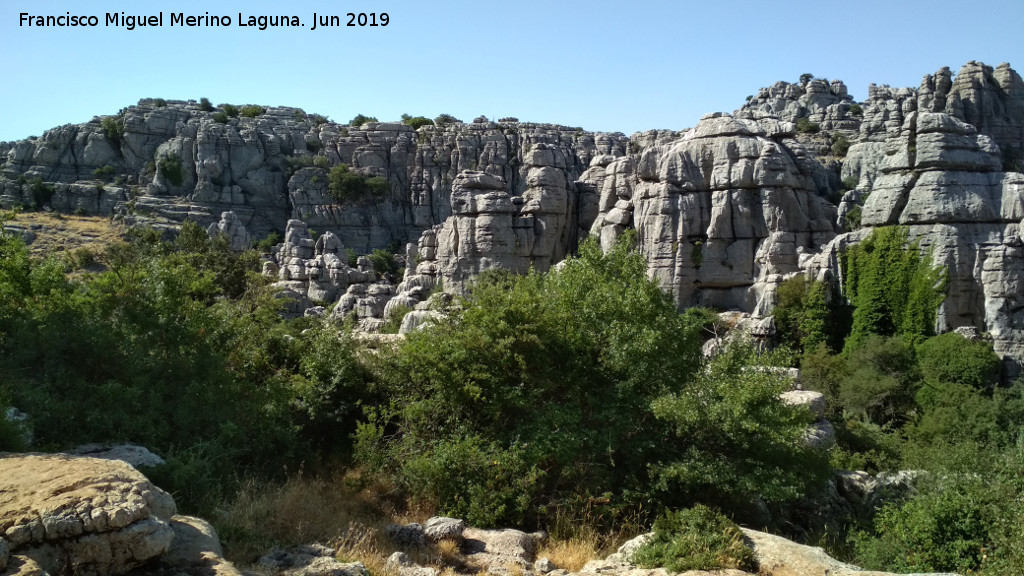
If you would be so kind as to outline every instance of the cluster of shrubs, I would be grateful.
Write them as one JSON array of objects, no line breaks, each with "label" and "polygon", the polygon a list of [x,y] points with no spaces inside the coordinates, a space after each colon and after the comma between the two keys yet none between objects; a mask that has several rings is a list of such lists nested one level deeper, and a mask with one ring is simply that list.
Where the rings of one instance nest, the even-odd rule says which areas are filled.
[{"label": "cluster of shrubs", "polygon": [[[636,556],[639,563],[678,571],[716,567],[755,569],[733,521],[746,522],[758,501],[784,523],[792,503],[821,489],[833,468],[921,471],[916,489],[860,525],[829,527],[838,555],[873,569],[1017,574],[1024,561],[1016,529],[1024,517],[1024,461],[1018,443],[1024,408],[1021,386],[999,385],[1001,362],[988,341],[932,333],[945,277],[899,228],[883,229],[843,254],[843,293],[811,280],[789,279],[780,288],[776,319],[786,350],[770,355],[736,344],[709,361],[700,352],[719,319],[709,310],[691,309],[680,315],[671,299],[650,279],[630,233],[606,254],[590,239],[558,271],[520,275],[484,273],[444,321],[369,355],[344,327],[307,319],[283,320],[265,280],[257,274],[258,252],[232,253],[223,238],[210,239],[200,227],[187,223],[175,241],[162,241],[157,233],[137,232],[125,243],[66,259],[32,260],[18,238],[0,234],[0,398],[29,413],[40,446],[59,450],[86,441],[135,441],[166,455],[169,465],[151,472],[158,483],[175,491],[184,510],[210,509],[229,497],[239,471],[271,479],[285,467],[342,459],[391,487],[399,499],[483,526],[548,526],[557,518],[607,527],[629,518],[656,519],[654,540]],[[778,400],[790,383],[778,366],[800,366],[804,385],[826,394],[839,445],[826,454],[802,442],[811,415]],[[20,447],[18,430],[0,423],[0,450]],[[395,273],[396,262],[389,251],[370,256],[379,273]],[[85,261],[102,264],[103,272],[83,270]],[[364,178],[336,165],[331,174],[348,175]]]}]

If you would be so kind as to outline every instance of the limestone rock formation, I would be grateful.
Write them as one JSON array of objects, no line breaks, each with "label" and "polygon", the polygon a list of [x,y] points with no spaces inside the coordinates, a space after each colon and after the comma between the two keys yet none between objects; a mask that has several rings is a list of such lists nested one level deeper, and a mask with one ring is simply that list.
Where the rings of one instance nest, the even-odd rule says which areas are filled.
[{"label": "limestone rock formation", "polygon": [[[370,123],[357,127],[343,126],[295,108],[271,107],[254,116],[229,117],[224,110],[204,111],[197,102],[144,99],[112,116],[97,117],[88,123],[54,128],[39,138],[0,144],[0,206],[47,204],[60,211],[117,216],[127,222],[173,226],[188,218],[205,227],[218,222],[219,215],[230,210],[255,238],[282,231],[290,218],[302,219],[319,231],[333,231],[346,245],[362,253],[397,242],[401,245],[450,216],[451,186],[457,174],[473,168],[502,178],[517,195],[531,186],[528,157],[543,146],[562,162],[556,169],[568,184],[574,182],[597,154],[624,155],[627,143],[623,134],[597,134],[557,125],[510,122],[455,123],[443,126],[426,126],[416,130],[399,123]],[[380,197],[353,198],[341,203],[328,192],[328,169],[342,163],[361,176],[385,178],[391,190]]]},{"label": "limestone rock formation", "polygon": [[[164,554],[170,549],[175,532],[170,524],[176,507],[170,496],[154,486],[132,467],[123,462],[62,455],[10,455],[0,459],[0,532],[8,544],[10,554],[30,559],[43,571],[54,574],[63,572],[66,567],[74,565],[76,573],[87,575],[122,574]],[[20,559],[22,565],[30,561]]]},{"label": "limestone rock formation", "polygon": [[637,229],[641,251],[649,261],[649,274],[671,293],[680,307],[698,305],[751,311],[758,315],[767,315],[774,304],[774,291],[785,275],[799,271],[799,253],[816,251],[835,236],[835,207],[816,194],[813,176],[798,160],[807,153],[794,136],[793,124],[770,119],[748,120],[715,113],[704,117],[698,125],[673,143],[648,147],[639,158],[620,159],[607,166],[601,190],[600,211],[591,233],[599,236],[605,249],[626,228]]},{"label": "limestone rock formation", "polygon": [[240,251],[248,249],[252,244],[252,239],[245,227],[234,213],[235,212],[227,211],[222,213],[219,221],[210,225],[208,229],[208,234],[212,237],[216,237],[221,235],[225,236],[228,240],[231,250]]}]

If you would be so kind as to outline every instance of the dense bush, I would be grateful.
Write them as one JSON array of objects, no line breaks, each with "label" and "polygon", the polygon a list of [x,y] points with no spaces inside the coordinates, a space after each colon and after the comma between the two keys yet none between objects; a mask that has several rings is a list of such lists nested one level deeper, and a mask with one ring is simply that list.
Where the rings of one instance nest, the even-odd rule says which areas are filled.
[{"label": "dense bush", "polygon": [[369,256],[370,261],[373,268],[376,273],[381,274],[389,273],[394,274],[399,271],[399,266],[394,255],[390,251],[383,249],[375,249]]},{"label": "dense bush", "polygon": [[161,173],[170,184],[176,187],[181,186],[184,180],[184,174],[182,164],[180,158],[176,155],[166,155],[157,160],[157,167]]},{"label": "dense bush", "polygon": [[444,126],[456,123],[461,123],[462,121],[452,115],[446,113],[442,113],[433,120],[434,124],[438,126]]},{"label": "dense bush", "polygon": [[100,168],[95,169],[93,172],[93,176],[98,179],[106,181],[109,181],[112,176],[117,172],[114,167],[108,164]]},{"label": "dense bush", "polygon": [[240,108],[239,113],[242,117],[253,118],[257,117],[265,112],[265,108],[261,106],[255,105],[245,105]]},{"label": "dense bush", "polygon": [[[111,245],[96,258],[107,270],[66,277],[63,265],[56,260],[32,261],[19,241],[8,236],[0,237],[0,250],[6,255],[0,269],[0,369],[5,375],[0,395],[30,415],[39,448],[59,449],[89,442],[137,442],[165,455],[185,455],[201,449],[205,462],[203,469],[217,471],[212,485],[227,486],[239,470],[270,470],[301,449],[289,419],[290,380],[280,372],[297,361],[270,295],[250,284],[258,257],[252,252],[237,254],[229,250],[225,239],[210,240],[202,229],[190,223],[174,243],[160,243],[156,234],[137,234],[130,244]],[[185,483],[166,487],[180,490],[199,480],[185,468],[167,473]],[[182,505],[195,506],[197,497],[216,498],[218,493],[183,492]]]},{"label": "dense bush", "polygon": [[805,134],[814,134],[820,132],[820,125],[811,121],[806,117],[797,118],[796,124],[797,132]]},{"label": "dense bush", "polygon": [[634,553],[633,562],[643,568],[664,568],[671,572],[684,572],[690,570],[713,570],[719,568],[737,569],[747,572],[757,572],[757,563],[752,549],[745,544],[742,532],[737,525],[719,512],[698,504],[692,508],[664,514],[658,517],[653,526],[653,538]]},{"label": "dense bush", "polygon": [[408,114],[403,114],[401,118],[403,123],[412,127],[414,130],[426,125],[433,125],[434,122],[428,118],[421,116],[414,117]]},{"label": "dense bush", "polygon": [[357,201],[369,197],[380,197],[386,194],[391,188],[386,178],[380,177],[367,177],[349,170],[348,166],[344,164],[339,164],[331,168],[328,178],[330,195],[340,203],[351,201]]},{"label": "dense bush", "polygon": [[30,192],[32,193],[34,204],[36,209],[40,209],[51,201],[56,191],[53,186],[44,182],[41,178],[37,177],[32,179],[28,183]]},{"label": "dense bush", "polygon": [[869,237],[859,244],[850,247],[841,254],[845,295],[854,307],[852,328],[845,349],[850,350],[860,346],[869,334],[889,335],[902,334],[914,337],[931,335],[934,330],[936,310],[945,297],[945,270],[932,266],[930,254],[921,254],[916,242],[907,243],[907,229],[897,227],[875,228]]},{"label": "dense bush", "polygon": [[851,145],[850,141],[846,137],[837,133],[832,135],[831,150],[833,155],[837,157],[845,157]]},{"label": "dense bush", "polygon": [[224,113],[228,116],[233,118],[238,116],[240,111],[238,107],[234,105],[230,104],[221,104],[220,107]]},{"label": "dense bush", "polygon": [[647,277],[645,260],[624,241],[607,255],[591,240],[561,270],[544,275],[485,275],[476,283],[461,312],[431,329],[408,335],[395,355],[384,358],[378,372],[388,403],[368,410],[370,421],[359,429],[357,451],[362,461],[391,476],[416,499],[430,501],[443,513],[463,516],[476,525],[521,524],[536,521],[550,506],[607,494],[610,502],[636,505],[653,496],[651,472],[659,478],[658,498],[691,504],[704,498],[712,474],[723,474],[712,482],[720,488],[707,497],[748,502],[751,490],[764,488],[768,498],[792,496],[812,475],[781,469],[792,464],[806,471],[808,463],[794,460],[806,419],[781,405],[768,373],[751,372],[750,386],[724,384],[738,374],[722,367],[709,377],[692,380],[699,367],[701,334],[709,316],[696,310],[680,317],[670,299]]},{"label": "dense bush", "polygon": [[199,105],[200,105],[200,110],[204,112],[213,112],[214,108],[209,99],[205,97],[201,97]]},{"label": "dense bush", "polygon": [[353,127],[358,127],[364,124],[372,122],[378,122],[378,118],[366,116],[362,114],[357,114],[351,121],[350,119],[349,125]]},{"label": "dense bush", "polygon": [[108,116],[103,118],[101,121],[101,126],[107,138],[116,146],[120,145],[124,132],[124,122],[122,117],[112,117]]}]

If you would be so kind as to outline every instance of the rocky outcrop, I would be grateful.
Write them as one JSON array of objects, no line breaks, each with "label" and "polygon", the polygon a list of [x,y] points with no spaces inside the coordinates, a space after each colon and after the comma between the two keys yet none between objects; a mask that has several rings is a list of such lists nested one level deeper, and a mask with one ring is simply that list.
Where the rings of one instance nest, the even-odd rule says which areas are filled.
[{"label": "rocky outcrop", "polygon": [[164,554],[169,550],[174,537],[170,522],[175,513],[175,505],[170,496],[152,485],[132,467],[123,462],[62,455],[26,455],[0,458],[0,532],[8,544],[10,554],[29,558],[47,573],[59,573],[72,566],[77,573],[88,575],[122,574]]},{"label": "rocky outcrop", "polygon": [[842,279],[837,255],[848,245],[862,240],[873,227],[898,225],[907,227],[911,238],[931,254],[934,263],[947,270],[947,297],[938,312],[936,331],[940,333],[966,327],[991,334],[996,352],[1007,359],[1008,376],[1015,377],[1024,358],[1024,319],[1018,286],[1024,278],[1024,248],[1019,231],[1024,214],[1024,174],[1003,171],[1000,149],[992,138],[977,131],[975,127],[946,113],[915,111],[907,113],[902,126],[880,143],[886,152],[872,167],[862,166],[861,177],[867,182],[860,223],[866,228],[841,236],[808,262],[807,267],[815,277]]},{"label": "rocky outcrop", "polygon": [[[145,99],[113,116],[98,117],[89,123],[56,127],[39,138],[0,145],[3,163],[0,181],[0,206],[46,204],[63,211],[117,216],[129,223],[172,225],[188,218],[206,227],[217,222],[220,214],[230,210],[255,238],[283,229],[289,218],[301,219],[319,231],[331,231],[360,253],[415,239],[424,230],[443,222],[451,213],[449,200],[456,175],[465,170],[478,170],[503,179],[516,196],[535,185],[530,158],[545,148],[560,176],[542,175],[572,184],[598,154],[624,155],[628,140],[621,134],[597,134],[557,125],[510,122],[485,122],[413,128],[399,123],[374,123],[347,127],[291,107],[252,108],[242,115],[228,116],[228,107],[206,111],[196,102]],[[382,177],[389,185],[383,195],[337,200],[328,191],[328,170],[341,163],[363,177]],[[36,178],[47,188],[32,187]]]},{"label": "rocky outcrop", "polygon": [[[176,508],[172,497],[153,485],[140,473],[120,458],[144,457],[137,447],[119,447],[106,450],[104,459],[64,454],[0,454],[0,575],[42,576],[69,573],[100,576],[127,574],[134,576],[152,575],[171,576],[239,576],[240,572],[224,559],[217,535],[211,526],[201,519],[175,514]],[[99,446],[82,447],[84,452],[97,453]]]},{"label": "rocky outcrop", "polygon": [[698,125],[673,143],[647,147],[641,155],[612,162],[606,167],[601,185],[600,212],[592,229],[606,249],[623,230],[634,227],[638,233],[640,249],[649,262],[649,274],[671,293],[680,308],[697,305],[750,311],[757,315],[767,315],[774,304],[776,287],[786,275],[799,271],[799,254],[816,251],[835,236],[835,208],[815,192],[813,172],[804,161],[808,153],[796,139],[793,124],[772,119],[750,120],[715,114],[704,117]]}]

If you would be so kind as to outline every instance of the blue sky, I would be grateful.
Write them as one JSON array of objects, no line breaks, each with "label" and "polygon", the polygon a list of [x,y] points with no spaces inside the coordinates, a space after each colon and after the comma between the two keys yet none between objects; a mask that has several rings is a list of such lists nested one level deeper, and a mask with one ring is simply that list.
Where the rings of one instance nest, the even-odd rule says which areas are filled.
[{"label": "blue sky", "polygon": [[[479,115],[581,126],[588,130],[632,132],[654,128],[679,129],[693,125],[704,113],[738,109],[747,95],[778,80],[794,81],[804,72],[845,81],[855,99],[865,99],[868,83],[918,87],[922,76],[948,65],[955,71],[970,59],[994,65],[1007,61],[1024,72],[1024,3],[1017,0],[815,2],[800,0],[633,1],[354,0],[230,1],[220,0],[108,1],[0,0],[0,48],[3,58],[0,92],[0,141],[40,135],[48,128],[114,113],[146,96],[173,99],[209,98],[214,103],[292,105],[345,122],[360,113],[389,121],[404,113],[434,117],[444,111],[467,121]],[[344,16],[348,12],[388,12],[388,27],[311,29],[313,13]],[[94,28],[31,28],[19,26],[19,14],[62,15],[97,15],[101,24]],[[102,25],[106,12],[164,15],[164,27],[128,30]],[[307,27],[261,30],[236,26],[239,15],[296,15]],[[171,12],[231,15],[232,27],[170,28]]]}]

